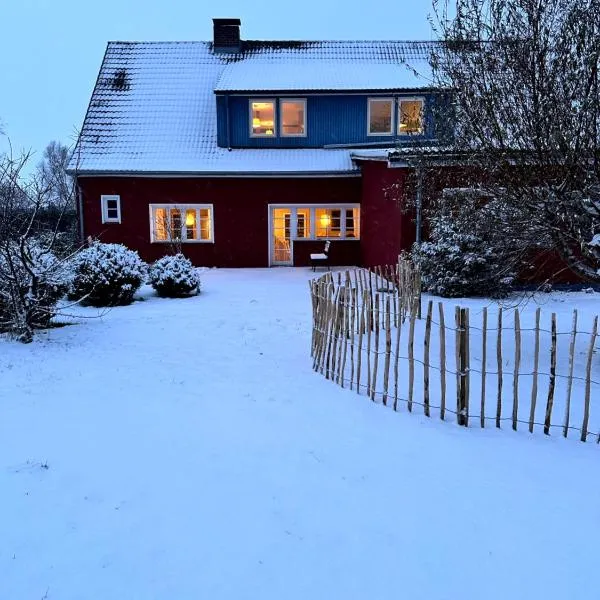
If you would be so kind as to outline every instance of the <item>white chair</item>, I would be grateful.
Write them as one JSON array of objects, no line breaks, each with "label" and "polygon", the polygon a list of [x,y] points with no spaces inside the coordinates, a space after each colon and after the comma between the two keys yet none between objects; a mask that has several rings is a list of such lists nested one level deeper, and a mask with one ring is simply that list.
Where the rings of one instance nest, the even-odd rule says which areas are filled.
[{"label": "white chair", "polygon": [[330,270],[330,264],[329,255],[331,242],[326,240],[324,247],[323,253],[314,253],[310,254],[311,265],[314,273],[317,266],[327,266],[328,270]]}]

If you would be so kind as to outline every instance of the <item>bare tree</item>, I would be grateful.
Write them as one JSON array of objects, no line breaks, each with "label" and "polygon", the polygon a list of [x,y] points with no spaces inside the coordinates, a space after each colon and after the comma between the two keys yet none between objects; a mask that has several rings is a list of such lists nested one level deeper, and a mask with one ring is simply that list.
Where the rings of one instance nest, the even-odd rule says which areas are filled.
[{"label": "bare tree", "polygon": [[[440,42],[432,57],[434,80],[437,87],[448,92],[449,102],[437,102],[439,123],[449,124],[437,132],[438,142],[465,167],[460,174],[461,187],[480,191],[482,197],[492,197],[514,217],[510,233],[516,243],[511,260],[522,260],[527,248],[542,244],[555,249],[574,272],[587,280],[600,281],[600,164],[599,140],[600,108],[598,73],[600,57],[600,0],[434,0],[434,23]],[[432,166],[423,152],[420,163]],[[439,193],[439,184],[432,189]]]},{"label": "bare tree", "polygon": [[[28,342],[32,340],[34,330],[48,325],[55,312],[56,303],[66,291],[67,284],[66,267],[69,255],[57,256],[56,248],[64,215],[71,203],[74,193],[73,187],[65,185],[40,168],[27,177],[24,173],[32,154],[26,153],[15,158],[10,155],[0,156],[0,331],[12,333],[21,341]],[[52,221],[40,218],[50,205],[54,207],[55,215]]]}]

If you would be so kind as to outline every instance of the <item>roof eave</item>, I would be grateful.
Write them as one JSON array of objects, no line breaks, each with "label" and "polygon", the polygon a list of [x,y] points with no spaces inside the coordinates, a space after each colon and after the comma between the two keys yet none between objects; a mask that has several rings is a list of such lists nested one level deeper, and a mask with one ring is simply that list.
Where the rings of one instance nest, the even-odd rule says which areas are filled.
[{"label": "roof eave", "polygon": [[282,171],[278,172],[268,171],[141,171],[129,170],[125,171],[111,170],[89,170],[67,171],[68,174],[79,177],[139,177],[158,178],[162,177],[167,178],[196,178],[217,177],[240,178],[278,178],[293,177],[297,178],[302,177],[355,177],[360,176],[360,172],[356,169],[351,170],[337,171]]},{"label": "roof eave", "polygon": [[440,90],[437,88],[429,86],[425,87],[389,88],[371,88],[367,89],[355,88],[342,89],[338,88],[334,89],[247,89],[233,89],[229,90],[221,89],[214,89],[214,95],[281,95],[285,94],[292,95],[296,95],[300,94],[307,95],[338,94],[389,94],[422,93],[433,93]]}]

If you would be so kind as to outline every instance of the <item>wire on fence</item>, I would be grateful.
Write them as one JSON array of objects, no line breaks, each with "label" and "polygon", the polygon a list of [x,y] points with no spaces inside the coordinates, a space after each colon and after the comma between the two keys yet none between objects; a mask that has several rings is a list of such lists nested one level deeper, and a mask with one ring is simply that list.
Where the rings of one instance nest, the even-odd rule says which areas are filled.
[{"label": "wire on fence", "polygon": [[[498,428],[503,421],[511,421],[514,430],[520,424],[527,424],[530,432],[542,425],[546,434],[552,429],[561,427],[565,438],[569,431],[580,431],[582,441],[599,434],[588,432],[592,386],[600,386],[600,382],[592,379],[592,359],[597,337],[597,317],[591,332],[577,330],[577,311],[575,311],[570,332],[558,332],[556,315],[552,312],[550,329],[540,328],[540,308],[536,310],[535,327],[520,327],[521,313],[515,308],[513,327],[503,326],[503,307],[498,308],[498,327],[488,327],[487,308],[482,311],[483,327],[472,325],[468,308],[456,307],[455,314],[456,327],[446,325],[443,302],[438,303],[439,321],[433,318],[433,301],[429,299],[423,334],[415,335],[415,322],[421,319],[421,273],[408,261],[400,259],[397,265],[376,268],[369,271],[359,269],[334,276],[330,273],[310,282],[313,319],[311,350],[314,369],[343,387],[366,393],[374,402],[378,396],[386,406],[389,400],[396,411],[399,402],[405,402],[409,412],[416,406],[422,407],[429,418],[432,410],[439,410],[442,421],[447,414],[455,415],[459,424],[468,426],[470,417],[478,419],[482,428],[487,421],[494,420]],[[571,424],[572,382],[584,383],[583,420],[580,428]],[[557,381],[566,381],[567,385],[564,420],[559,424],[552,421]],[[557,337],[569,334],[568,375],[557,372]],[[588,339],[585,374],[574,373],[576,339]],[[549,371],[539,371],[540,333],[550,333]],[[519,406],[528,401],[520,389],[520,378],[532,378],[528,421],[519,417]],[[535,419],[540,377],[548,381],[543,423]],[[472,374],[481,378],[479,415],[469,409],[474,393],[470,390]],[[471,367],[472,335],[481,335],[481,369]],[[522,333],[530,331],[535,333],[533,369],[523,369],[521,357],[530,354],[529,341]],[[487,344],[496,340],[497,370],[487,370]],[[447,364],[446,334],[453,330],[455,339],[454,366]],[[449,394],[447,375],[456,378],[456,411],[447,405]],[[440,405],[431,402],[432,372],[439,374]],[[431,356],[433,327],[439,332],[439,364],[435,364]],[[512,364],[511,389],[503,385],[506,359]],[[489,395],[495,400],[495,416],[486,416],[485,405]],[[485,384],[489,376],[497,380],[496,393],[492,394]],[[504,332],[514,333],[514,345],[503,342]],[[404,381],[400,364],[408,365],[408,381]],[[510,416],[502,416],[504,403],[512,407]],[[400,352],[401,337],[408,349],[408,356]],[[424,392],[422,402],[415,397],[416,387]],[[422,366],[422,383],[415,369],[415,364]],[[402,397],[401,386],[408,386],[408,398]],[[408,318],[408,335],[401,332]]]}]

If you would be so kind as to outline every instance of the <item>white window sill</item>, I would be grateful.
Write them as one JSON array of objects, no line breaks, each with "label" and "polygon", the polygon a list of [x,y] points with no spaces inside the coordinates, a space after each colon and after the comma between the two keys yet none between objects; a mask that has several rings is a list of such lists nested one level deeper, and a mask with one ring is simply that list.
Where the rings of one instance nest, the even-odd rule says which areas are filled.
[{"label": "white window sill", "polygon": [[151,244],[214,244],[214,240],[151,240]]}]

